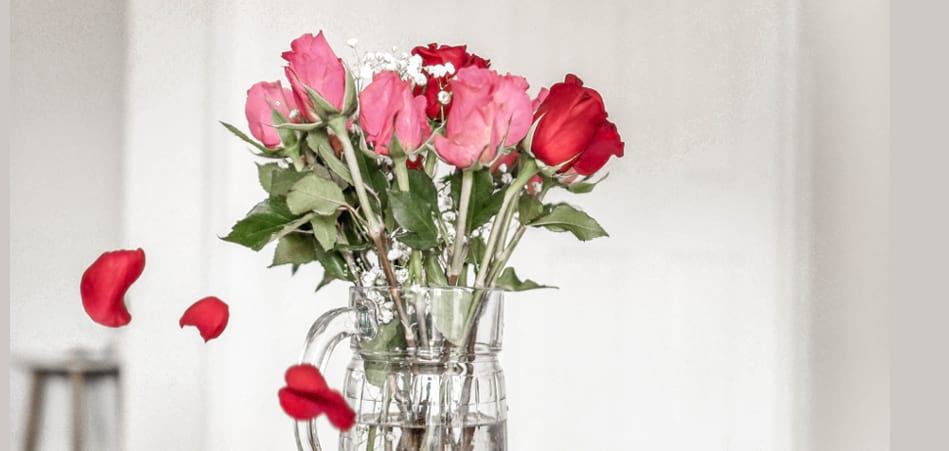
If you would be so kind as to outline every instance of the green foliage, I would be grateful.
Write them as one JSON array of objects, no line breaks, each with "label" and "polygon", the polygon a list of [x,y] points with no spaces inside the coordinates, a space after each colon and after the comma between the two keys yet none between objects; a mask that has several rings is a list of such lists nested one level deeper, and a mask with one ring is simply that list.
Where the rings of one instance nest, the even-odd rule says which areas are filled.
[{"label": "green foliage", "polygon": [[463,345],[468,321],[468,315],[473,299],[472,292],[465,290],[445,290],[432,293],[431,303],[433,326],[452,343],[458,346]]},{"label": "green foliage", "polygon": [[291,233],[279,239],[271,267],[285,264],[300,265],[316,260],[316,254],[313,243],[313,237],[302,233]]},{"label": "green foliage", "polygon": [[300,216],[294,215],[287,207],[285,198],[275,197],[264,201],[256,205],[245,218],[236,223],[229,234],[222,239],[246,246],[256,251],[261,249],[268,243],[288,234],[311,219],[312,214]]},{"label": "green foliage", "polygon": [[556,232],[570,232],[579,239],[584,241],[603,236],[608,236],[607,232],[591,217],[582,211],[565,203],[553,205],[551,210],[542,216],[531,221],[529,225],[536,227],[543,227]]},{"label": "green foliage", "polygon": [[394,191],[389,194],[393,215],[396,221],[407,233],[400,236],[399,240],[415,249],[422,250],[430,249],[437,245],[437,230],[432,216],[434,213],[431,206],[420,197],[416,197],[410,192],[404,192]]},{"label": "green foliage", "polygon": [[501,289],[509,291],[521,291],[545,288],[557,288],[550,286],[542,285],[528,279],[522,281],[517,275],[514,269],[508,266],[500,275],[495,283],[495,287]]},{"label": "green foliage", "polygon": [[346,204],[342,191],[333,181],[320,177],[313,173],[305,174],[305,175],[293,184],[287,195],[287,204],[290,210],[296,214],[312,211],[320,215],[332,215],[341,207]]},{"label": "green foliage", "polygon": [[544,206],[536,197],[529,195],[520,196],[518,203],[518,209],[519,221],[523,224],[528,224],[530,223],[544,214]]},{"label": "green foliage", "polygon": [[239,138],[247,143],[252,145],[259,150],[265,154],[273,153],[274,151],[271,150],[262,145],[255,140],[249,137],[237,128],[230,124],[225,122],[219,121],[226,129]]}]

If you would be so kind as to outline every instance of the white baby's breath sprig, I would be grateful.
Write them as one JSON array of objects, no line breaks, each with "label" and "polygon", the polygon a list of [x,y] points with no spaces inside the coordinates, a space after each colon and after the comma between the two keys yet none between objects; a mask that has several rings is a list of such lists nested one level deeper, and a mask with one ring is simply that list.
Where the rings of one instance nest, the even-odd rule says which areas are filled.
[{"label": "white baby's breath sprig", "polygon": [[422,60],[420,56],[416,55],[411,55],[406,52],[396,53],[398,48],[393,48],[393,52],[366,52],[360,60],[358,75],[362,82],[360,86],[364,86],[371,82],[374,74],[385,71],[394,71],[400,74],[400,79],[410,81],[416,85],[421,86],[426,85],[427,77],[423,74],[422,67]]}]

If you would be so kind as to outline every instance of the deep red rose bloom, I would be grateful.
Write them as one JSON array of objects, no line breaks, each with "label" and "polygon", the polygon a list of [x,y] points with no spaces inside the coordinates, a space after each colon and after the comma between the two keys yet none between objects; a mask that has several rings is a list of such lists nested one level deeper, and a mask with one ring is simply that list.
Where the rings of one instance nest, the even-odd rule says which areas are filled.
[{"label": "deep red rose bloom", "polygon": [[205,342],[218,337],[223,332],[227,325],[229,317],[229,310],[228,305],[216,297],[211,296],[201,299],[189,307],[183,314],[178,324],[182,328],[187,325],[196,327]]},{"label": "deep red rose bloom", "polygon": [[301,364],[290,367],[286,372],[285,377],[287,385],[279,390],[278,395],[283,410],[290,416],[298,420],[310,420],[325,412],[331,424],[341,430],[347,430],[352,427],[355,421],[355,413],[348,405],[342,395],[338,392],[329,388],[325,380],[317,368],[308,364]]},{"label": "deep red rose bloom", "polygon": [[537,123],[531,144],[531,150],[536,157],[548,165],[555,166],[564,164],[560,171],[565,173],[569,168],[582,175],[591,175],[605,165],[610,156],[622,157],[624,153],[624,146],[614,124],[607,120],[607,113],[602,99],[598,92],[590,88],[583,87],[582,81],[573,74],[568,74],[563,82],[554,84],[534,115],[534,119]]},{"label": "deep red rose bloom", "polygon": [[[456,46],[440,45],[432,43],[427,46],[419,46],[414,48],[411,53],[421,57],[423,66],[442,65],[451,62],[456,74],[463,68],[471,66],[482,68],[490,68],[490,61],[472,53],[468,53],[466,45]],[[427,85],[415,87],[415,95],[424,93],[426,100],[426,115],[433,119],[441,119],[441,110],[443,106],[447,117],[451,104],[442,105],[438,100],[438,95],[440,91],[452,92],[450,84],[451,75],[436,77],[431,74],[427,74]]]},{"label": "deep red rose bloom", "polygon": [[86,269],[82,276],[80,289],[83,307],[93,321],[108,327],[119,327],[130,323],[131,317],[124,303],[124,297],[129,287],[136,281],[143,271],[145,263],[145,255],[142,249],[135,250],[119,250],[104,253]]}]

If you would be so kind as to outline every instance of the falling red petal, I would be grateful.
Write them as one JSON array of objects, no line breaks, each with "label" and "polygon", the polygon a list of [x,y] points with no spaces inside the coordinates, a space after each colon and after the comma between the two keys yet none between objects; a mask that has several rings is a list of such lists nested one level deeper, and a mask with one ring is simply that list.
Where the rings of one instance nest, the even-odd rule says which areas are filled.
[{"label": "falling red petal", "polygon": [[310,420],[325,412],[329,420],[334,426],[341,430],[346,430],[352,427],[355,422],[355,412],[350,408],[341,394],[329,388],[319,370],[311,364],[294,365],[288,369],[285,376],[288,385],[279,390],[278,395],[281,406],[288,415],[298,420]]},{"label": "falling red petal", "polygon": [[143,272],[145,263],[145,254],[141,248],[134,250],[120,250],[103,253],[98,259],[89,266],[83,274],[80,287],[81,296],[84,309],[93,321],[108,327],[119,327],[128,324],[131,318],[124,301],[125,294],[129,288]]},{"label": "falling red petal", "polygon": [[227,325],[229,317],[229,309],[227,304],[215,297],[206,297],[196,302],[185,311],[180,320],[179,324],[182,328],[187,325],[196,327],[205,342],[218,337],[223,332]]}]

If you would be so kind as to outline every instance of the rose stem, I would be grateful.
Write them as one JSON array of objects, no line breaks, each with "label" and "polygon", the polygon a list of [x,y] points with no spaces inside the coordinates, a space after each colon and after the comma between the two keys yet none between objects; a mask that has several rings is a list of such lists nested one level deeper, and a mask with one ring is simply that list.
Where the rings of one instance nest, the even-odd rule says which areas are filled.
[{"label": "rose stem", "polygon": [[499,212],[495,217],[492,228],[482,261],[478,270],[475,287],[480,288],[484,288],[489,266],[491,259],[494,255],[499,236],[502,232],[503,218],[506,216],[514,198],[526,184],[532,176],[538,172],[538,168],[536,162],[532,159],[528,159],[521,168],[517,177],[508,188],[505,193]]},{"label": "rose stem", "polygon": [[[496,259],[494,264],[489,274],[486,282],[489,286],[493,285],[496,278],[503,269],[521,239],[526,231],[527,226],[523,224],[520,224],[508,244]],[[538,201],[542,201],[549,188],[544,188],[537,196]]]},{"label": "rose stem", "polygon": [[329,126],[342,144],[345,159],[351,173],[355,189],[360,203],[363,208],[368,225],[368,233],[376,248],[377,255],[383,268],[386,278],[389,284],[389,289],[403,329],[407,345],[410,349],[416,347],[415,337],[413,333],[399,295],[398,284],[388,260],[386,246],[382,236],[384,228],[375,215],[369,202],[362,176],[357,163],[355,153],[345,127],[345,117],[337,117],[329,120]]},{"label": "rose stem", "polygon": [[[410,187],[405,157],[393,158],[393,168],[398,188],[400,192],[410,192]],[[428,348],[429,343],[426,324],[424,320],[424,312],[416,306],[416,311],[419,333],[419,342],[422,347]],[[420,257],[419,251],[413,249],[410,262],[417,262]]]},{"label": "rose stem", "polygon": [[466,235],[466,224],[473,182],[473,171],[465,170],[462,174],[462,183],[460,195],[460,203],[456,225],[455,238],[452,253],[451,263],[449,267],[448,281],[450,286],[456,285],[464,259]]}]

